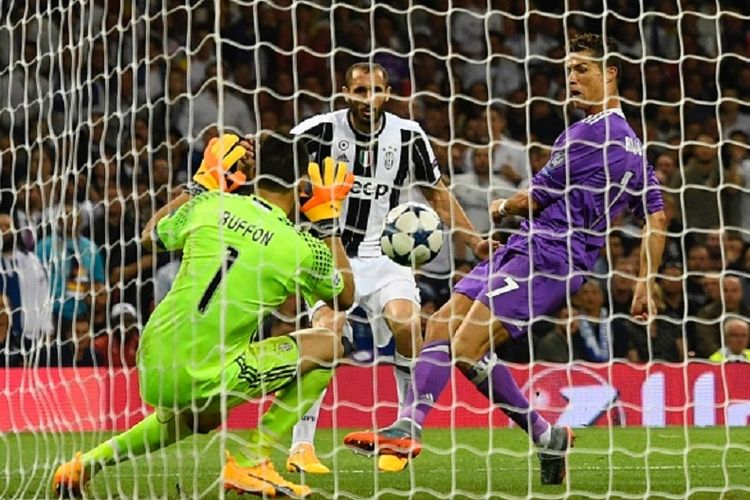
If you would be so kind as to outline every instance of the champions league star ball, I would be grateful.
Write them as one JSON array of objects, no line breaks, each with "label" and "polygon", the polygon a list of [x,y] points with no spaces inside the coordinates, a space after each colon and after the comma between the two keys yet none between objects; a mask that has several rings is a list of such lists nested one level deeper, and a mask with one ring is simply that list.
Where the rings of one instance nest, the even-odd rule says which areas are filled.
[{"label": "champions league star ball", "polygon": [[406,266],[418,266],[428,263],[436,257],[443,244],[443,228],[442,223],[434,210],[424,204],[413,202],[408,202],[393,208],[386,216],[381,237],[381,246],[383,253],[398,264]]}]

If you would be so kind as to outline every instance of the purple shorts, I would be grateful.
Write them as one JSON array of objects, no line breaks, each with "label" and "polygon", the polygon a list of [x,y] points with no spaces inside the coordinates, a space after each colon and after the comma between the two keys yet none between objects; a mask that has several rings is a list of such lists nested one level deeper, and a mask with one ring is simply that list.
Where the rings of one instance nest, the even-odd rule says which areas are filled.
[{"label": "purple shorts", "polygon": [[525,334],[532,318],[556,315],[569,296],[573,295],[584,282],[583,276],[576,274],[568,276],[556,276],[536,269],[532,271],[528,254],[506,246],[497,250],[491,258],[479,264],[455,286],[454,292],[463,294],[473,300],[477,300],[488,306],[493,313],[505,326],[512,338],[517,338]]}]

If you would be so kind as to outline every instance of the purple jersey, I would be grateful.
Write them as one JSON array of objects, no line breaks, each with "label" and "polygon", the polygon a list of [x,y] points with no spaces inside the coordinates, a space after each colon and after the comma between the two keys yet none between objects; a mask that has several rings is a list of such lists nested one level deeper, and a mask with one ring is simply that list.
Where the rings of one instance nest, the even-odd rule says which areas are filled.
[{"label": "purple jersey", "polygon": [[532,219],[522,222],[522,235],[516,235],[509,241],[508,246],[523,247],[527,252],[530,238],[534,267],[540,271],[564,276],[572,270],[591,270],[601,249],[605,244],[610,221],[629,208],[639,217],[663,210],[663,204],[659,184],[652,167],[643,157],[642,144],[618,107],[600,113],[589,116],[569,127],[555,141],[549,162],[532,179],[530,185],[531,198],[539,205],[539,211]]},{"label": "purple jersey", "polygon": [[504,324],[511,336],[516,337],[523,334],[531,318],[555,314],[565,302],[584,282],[580,271],[590,271],[605,243],[610,221],[629,208],[640,217],[663,210],[663,203],[658,182],[651,167],[643,159],[641,143],[619,109],[611,109],[588,117],[572,125],[555,141],[550,161],[531,181],[530,194],[539,207],[538,214],[522,223],[522,232],[515,235],[488,260],[477,265],[453,290],[485,304]]}]

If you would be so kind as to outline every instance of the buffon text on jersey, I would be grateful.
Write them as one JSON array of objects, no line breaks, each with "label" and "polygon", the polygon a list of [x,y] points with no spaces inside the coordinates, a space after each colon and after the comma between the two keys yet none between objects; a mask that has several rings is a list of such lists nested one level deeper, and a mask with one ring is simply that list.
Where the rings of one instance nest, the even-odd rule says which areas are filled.
[{"label": "buffon text on jersey", "polygon": [[225,210],[223,213],[221,224],[229,230],[239,233],[244,237],[245,236],[249,237],[254,241],[266,246],[270,243],[274,235],[274,233],[256,225],[252,224],[245,220]]}]

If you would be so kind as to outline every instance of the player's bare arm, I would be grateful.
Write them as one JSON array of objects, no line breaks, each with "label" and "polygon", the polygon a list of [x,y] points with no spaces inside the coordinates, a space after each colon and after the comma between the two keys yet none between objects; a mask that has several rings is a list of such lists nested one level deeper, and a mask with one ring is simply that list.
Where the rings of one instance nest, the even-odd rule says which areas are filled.
[{"label": "player's bare arm", "polygon": [[659,211],[646,216],[646,223],[643,230],[645,240],[641,246],[639,279],[634,292],[634,296],[631,308],[631,313],[636,319],[645,320],[656,311],[651,292],[653,288],[655,279],[662,262],[662,258],[665,244],[666,218],[664,211]]},{"label": "player's bare arm", "polygon": [[492,201],[490,205],[490,213],[493,219],[498,222],[507,216],[517,216],[528,217],[530,213],[535,213],[540,209],[539,205],[530,195],[529,191],[525,189],[518,192],[510,198],[506,199],[497,199]]},{"label": "player's bare arm", "polygon": [[160,208],[151,218],[146,225],[141,236],[141,243],[146,250],[156,250],[157,252],[166,251],[154,244],[155,240],[155,228],[159,221],[165,217],[173,213],[184,204],[190,200],[191,196],[186,192],[184,192],[172,200],[166,205]]},{"label": "player's bare arm", "polygon": [[341,275],[344,285],[340,294],[334,298],[324,302],[333,309],[345,310],[350,308],[354,302],[354,293],[355,289],[354,280],[349,261],[341,240],[340,235],[336,234],[322,240],[330,250],[333,256],[334,264],[335,268]]},{"label": "player's bare arm", "polygon": [[441,179],[433,186],[422,186],[421,190],[428,202],[437,213],[445,225],[451,228],[460,235],[460,239],[464,241],[466,245],[470,247],[479,260],[484,260],[488,256],[491,249],[489,242],[480,236],[476,231],[473,225],[466,215],[462,207],[450,190],[445,185]]}]

